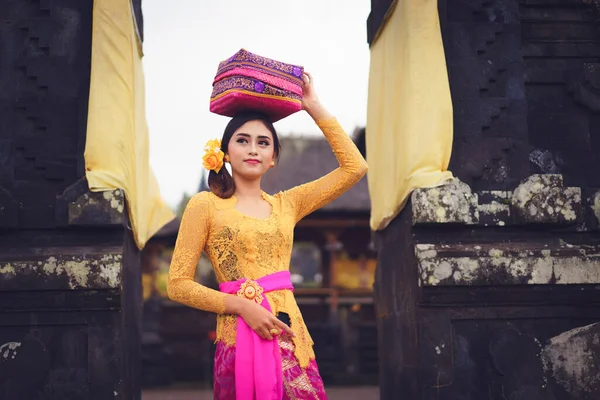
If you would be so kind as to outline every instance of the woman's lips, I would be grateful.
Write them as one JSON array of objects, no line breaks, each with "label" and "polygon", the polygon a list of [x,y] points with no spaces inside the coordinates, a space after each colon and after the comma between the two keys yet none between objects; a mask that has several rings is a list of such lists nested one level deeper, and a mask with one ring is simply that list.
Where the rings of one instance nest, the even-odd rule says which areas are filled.
[{"label": "woman's lips", "polygon": [[245,160],[245,162],[251,164],[255,165],[260,163],[260,161],[251,159],[247,160]]}]

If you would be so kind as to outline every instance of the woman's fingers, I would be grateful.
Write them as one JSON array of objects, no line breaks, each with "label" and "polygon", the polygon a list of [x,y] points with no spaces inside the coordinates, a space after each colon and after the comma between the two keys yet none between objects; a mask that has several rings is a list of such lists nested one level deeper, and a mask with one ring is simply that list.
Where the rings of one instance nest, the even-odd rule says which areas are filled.
[{"label": "woman's fingers", "polygon": [[275,319],[275,324],[285,332],[289,334],[290,336],[295,337],[295,334],[288,325],[279,320],[280,319]]},{"label": "woman's fingers", "polygon": [[[265,340],[273,340],[273,338],[278,336],[284,332],[288,334],[294,338],[296,336],[292,329],[286,324],[273,315],[269,313],[269,316],[261,323],[253,329],[258,336]],[[268,312],[267,310],[264,311]]]},{"label": "woman's fingers", "polygon": [[302,79],[305,86],[310,86],[313,82],[313,78],[311,74],[307,72],[304,72],[303,79]]},{"label": "woman's fingers", "polygon": [[260,331],[259,336],[264,339],[267,340],[271,340],[273,339],[270,333],[268,328],[263,326],[258,330]]}]

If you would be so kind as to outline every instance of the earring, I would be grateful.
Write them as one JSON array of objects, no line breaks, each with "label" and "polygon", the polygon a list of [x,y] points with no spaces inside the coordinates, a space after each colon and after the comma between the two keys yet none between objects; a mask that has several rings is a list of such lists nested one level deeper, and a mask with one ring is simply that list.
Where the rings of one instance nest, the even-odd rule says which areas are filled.
[{"label": "earring", "polygon": [[224,161],[228,163],[229,161],[229,156],[227,155],[224,156]]},{"label": "earring", "polygon": [[273,160],[270,165],[270,168],[273,168],[275,164]]}]

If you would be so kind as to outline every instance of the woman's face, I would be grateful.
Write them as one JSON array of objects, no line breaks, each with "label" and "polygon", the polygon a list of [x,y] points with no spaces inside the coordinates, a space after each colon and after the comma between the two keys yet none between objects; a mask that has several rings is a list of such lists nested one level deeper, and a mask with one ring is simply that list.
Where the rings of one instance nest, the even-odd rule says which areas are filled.
[{"label": "woman's face", "polygon": [[256,120],[247,122],[235,131],[228,145],[228,155],[232,170],[236,174],[247,179],[255,179],[261,177],[270,167],[275,158],[273,135],[261,120]]}]

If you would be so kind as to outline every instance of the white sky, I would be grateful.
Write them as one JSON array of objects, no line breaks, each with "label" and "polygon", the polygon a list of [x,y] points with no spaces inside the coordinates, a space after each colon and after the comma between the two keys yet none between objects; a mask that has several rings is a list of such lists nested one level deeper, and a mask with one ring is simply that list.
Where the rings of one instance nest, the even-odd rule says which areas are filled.
[{"label": "white sky", "polygon": [[[204,143],[210,138],[220,138],[228,118],[209,113],[209,100],[212,89],[212,82],[219,62],[243,48],[260,55],[286,62],[301,65],[314,76],[316,88],[322,102],[339,120],[349,134],[357,126],[364,126],[366,122],[369,52],[366,35],[366,22],[370,9],[370,0],[305,0],[297,1],[275,0],[143,0],[145,38],[144,47],[144,62],[147,97],[147,117],[150,133],[150,161],[159,183],[163,198],[173,208],[185,193],[196,193],[203,169],[201,159]],[[306,113],[299,112],[275,124],[278,132],[283,135],[291,133],[309,135],[319,134],[318,129]]]}]

